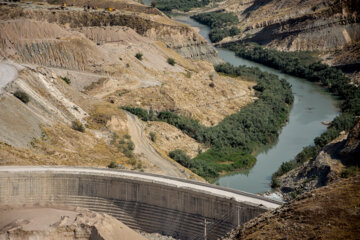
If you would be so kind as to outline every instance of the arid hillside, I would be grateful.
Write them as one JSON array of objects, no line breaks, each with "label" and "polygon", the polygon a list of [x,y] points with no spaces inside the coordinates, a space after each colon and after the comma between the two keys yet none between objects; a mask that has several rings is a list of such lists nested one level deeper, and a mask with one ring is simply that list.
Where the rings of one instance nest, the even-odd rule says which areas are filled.
[{"label": "arid hillside", "polygon": [[[125,6],[120,10],[108,11],[101,7],[108,7],[107,2],[97,5],[97,9],[85,9],[81,6],[69,6],[63,9],[58,5],[51,5],[41,2],[31,4],[19,3],[1,4],[0,9],[0,52],[1,56],[0,69],[0,143],[0,165],[73,165],[106,167],[112,162],[112,167],[117,167],[187,178],[200,178],[167,157],[168,152],[178,148],[193,156],[197,154],[198,149],[207,149],[165,123],[155,123],[151,126],[147,126],[118,108],[127,105],[160,111],[167,110],[192,117],[209,126],[214,125],[230,114],[237,112],[242,107],[254,100],[253,83],[244,79],[228,77],[216,74],[211,62],[220,61],[214,48],[207,43],[196,31],[188,26],[174,22],[157,10],[129,1],[108,1]],[[157,132],[159,142],[152,141],[148,135],[153,131]]]},{"label": "arid hillside", "polygon": [[273,211],[265,213],[232,231],[225,240],[245,239],[357,239],[360,234],[360,229],[358,225],[360,218],[359,204],[360,204],[360,175],[347,179],[341,179],[328,186],[317,189],[302,195],[292,201]]},{"label": "arid hillside", "polygon": [[264,0],[246,1],[235,1],[229,0],[219,5],[218,10],[223,10],[234,13],[239,17],[239,22],[238,26],[241,30],[241,34],[233,38],[224,39],[223,42],[242,40],[257,42],[270,47],[282,50],[318,50],[323,51],[334,50],[342,47],[347,44],[358,42],[360,37],[359,12],[359,1],[355,0],[349,0],[343,1],[335,0],[331,0],[281,1]]}]

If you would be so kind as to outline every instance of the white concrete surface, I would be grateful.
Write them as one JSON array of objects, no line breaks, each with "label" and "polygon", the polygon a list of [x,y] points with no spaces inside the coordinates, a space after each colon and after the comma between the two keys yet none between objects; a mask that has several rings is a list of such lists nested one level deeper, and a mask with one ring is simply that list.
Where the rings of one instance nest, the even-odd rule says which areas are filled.
[{"label": "white concrete surface", "polygon": [[2,172],[16,172],[20,173],[43,172],[62,173],[81,174],[85,174],[117,177],[121,178],[134,179],[142,181],[150,182],[154,182],[166,185],[176,186],[177,188],[181,188],[194,190],[200,192],[207,192],[207,193],[231,199],[231,198],[239,202],[246,202],[251,203],[255,205],[262,205],[267,208],[272,209],[279,207],[281,205],[270,201],[260,198],[253,194],[237,192],[230,189],[228,191],[219,188],[210,184],[207,184],[185,181],[181,179],[168,178],[157,175],[151,175],[139,173],[132,172],[118,171],[113,171],[105,169],[86,168],[66,167],[37,166],[36,166],[4,166],[0,168],[0,177]]}]

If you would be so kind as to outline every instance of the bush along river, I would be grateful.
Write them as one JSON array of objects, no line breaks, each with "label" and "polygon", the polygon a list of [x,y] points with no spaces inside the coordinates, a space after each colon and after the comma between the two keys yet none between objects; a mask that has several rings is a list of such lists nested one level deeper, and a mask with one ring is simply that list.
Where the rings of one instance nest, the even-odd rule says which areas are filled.
[{"label": "bush along river", "polygon": [[[255,166],[251,169],[220,177],[215,183],[222,186],[241,190],[254,193],[262,193],[270,190],[271,175],[278,169],[281,164],[294,158],[305,146],[312,145],[314,138],[325,132],[326,126],[320,122],[330,122],[339,114],[339,110],[336,99],[329,93],[319,86],[306,80],[285,74],[275,69],[235,56],[234,52],[225,49],[217,48],[219,56],[225,61],[235,66],[244,65],[250,67],[257,67],[261,70],[275,74],[281,78],[285,79],[291,84],[294,97],[294,101],[293,106],[290,112],[288,123],[284,126],[276,142],[266,146],[259,150],[256,157],[257,159]],[[199,33],[210,42],[208,35],[210,28],[193,20],[189,16],[181,15],[176,15],[173,19],[199,29]]]}]

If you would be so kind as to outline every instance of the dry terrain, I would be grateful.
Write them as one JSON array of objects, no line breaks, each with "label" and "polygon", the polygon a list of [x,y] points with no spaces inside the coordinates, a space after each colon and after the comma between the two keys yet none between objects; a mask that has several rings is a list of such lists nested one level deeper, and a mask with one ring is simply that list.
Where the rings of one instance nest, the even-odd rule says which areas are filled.
[{"label": "dry terrain", "polygon": [[0,221],[0,240],[11,239],[15,240],[34,239],[78,239],[101,240],[111,240],[115,239],[122,240],[145,240],[145,238],[114,218],[106,214],[96,213],[85,209],[68,207],[66,208],[54,208],[51,206],[47,207],[36,207],[14,208],[0,209],[1,218]]},{"label": "dry terrain", "polygon": [[[152,123],[158,134],[158,143],[148,139],[149,130],[142,127],[143,123],[136,119],[129,121],[128,117],[119,107],[125,105],[137,106],[156,111],[169,110],[192,117],[209,126],[217,124],[225,117],[240,110],[244,106],[254,100],[253,82],[249,82],[244,79],[234,78],[217,75],[211,63],[220,61],[214,48],[210,45],[191,27],[173,21],[157,10],[131,1],[86,1],[90,4],[97,4],[97,9],[83,9],[83,2],[73,2],[63,11],[58,5],[50,5],[45,2],[0,4],[0,27],[2,31],[0,38],[0,91],[0,165],[65,165],[106,167],[112,162],[118,167],[140,171],[151,172],[186,178],[199,178],[167,157],[169,151],[180,148],[192,156],[196,155],[199,149],[206,149],[174,128],[160,123]],[[19,91],[25,93],[29,98],[27,104],[13,95]],[[74,130],[74,123],[85,126],[84,132]],[[122,10],[107,11],[103,8],[111,6]],[[176,60],[174,66],[168,63],[169,58]],[[143,56],[140,59],[134,56],[139,53]]]},{"label": "dry terrain", "polygon": [[360,228],[358,224],[360,221],[360,212],[359,208],[360,202],[360,175],[347,179],[341,179],[328,186],[322,187],[302,195],[295,200],[273,211],[265,213],[233,231],[226,239],[228,240],[233,239],[357,239],[360,235]]}]

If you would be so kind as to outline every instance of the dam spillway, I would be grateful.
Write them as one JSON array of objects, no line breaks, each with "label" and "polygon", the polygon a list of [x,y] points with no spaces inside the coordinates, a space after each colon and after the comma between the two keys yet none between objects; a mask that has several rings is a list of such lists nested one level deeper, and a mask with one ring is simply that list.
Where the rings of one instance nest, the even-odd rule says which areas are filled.
[{"label": "dam spillway", "polygon": [[16,206],[29,205],[52,206],[73,206],[86,208],[95,211],[109,214],[134,229],[152,233],[156,232],[180,239],[203,239],[205,220],[208,239],[215,239],[222,236],[237,225],[245,222],[268,210],[278,207],[281,203],[257,195],[199,182],[150,174],[118,170],[72,167],[61,167],[9,166],[0,168],[0,206]]}]

